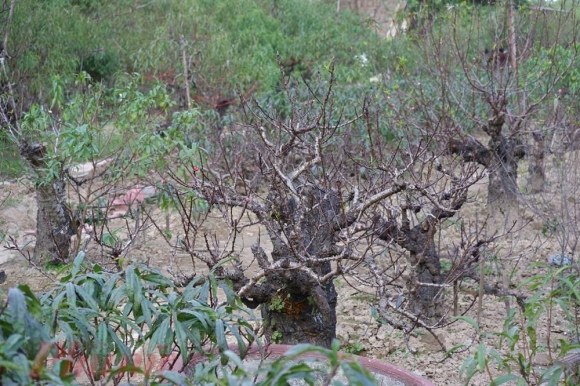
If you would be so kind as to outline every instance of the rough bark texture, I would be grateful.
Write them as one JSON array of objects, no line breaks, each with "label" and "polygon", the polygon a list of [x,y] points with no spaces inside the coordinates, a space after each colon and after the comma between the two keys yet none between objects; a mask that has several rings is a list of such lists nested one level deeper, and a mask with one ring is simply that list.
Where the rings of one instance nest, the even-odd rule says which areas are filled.
[{"label": "rough bark texture", "polygon": [[528,169],[529,173],[528,182],[528,192],[534,194],[542,192],[545,185],[545,164],[544,160],[545,154],[545,137],[543,133],[537,131],[532,133],[532,138],[535,143],[529,156],[529,161]]},{"label": "rough bark texture", "polygon": [[[297,279],[294,286],[288,286],[282,290],[269,301],[262,306],[262,315],[264,322],[264,331],[268,342],[287,344],[309,343],[324,347],[330,347],[332,341],[336,336],[336,315],[337,295],[333,282],[316,289],[318,300],[328,304],[328,309],[323,311],[318,308],[311,291],[307,289],[311,286],[306,280]],[[301,283],[307,285],[301,287]]]},{"label": "rough bark texture", "polygon": [[[271,203],[269,219],[264,222],[273,245],[271,261],[261,247],[254,245],[252,249],[258,263],[267,272],[265,281],[248,289],[244,294],[243,301],[252,308],[262,304],[261,310],[264,323],[265,338],[270,342],[285,344],[310,343],[328,348],[336,335],[336,315],[337,295],[332,279],[321,282],[317,280],[332,271],[328,258],[340,252],[340,248],[336,246],[336,233],[340,227],[337,226],[340,206],[338,197],[335,192],[324,190],[310,184],[300,189],[298,205],[294,198],[286,199],[273,192],[268,196]],[[236,286],[244,285],[248,282],[242,280]]]},{"label": "rough bark texture", "polygon": [[488,204],[492,209],[507,210],[517,207],[519,192],[517,183],[518,163],[525,153],[517,135],[505,135],[502,130],[505,122],[504,115],[499,114],[492,119],[484,130],[490,137],[487,148],[473,138],[461,139],[453,139],[449,142],[448,149],[450,153],[461,156],[465,162],[475,162],[486,167],[489,171]]},{"label": "rough bark texture", "polygon": [[405,247],[410,251],[409,262],[416,267],[414,274],[408,280],[407,287],[414,289],[409,307],[412,313],[425,315],[427,318],[440,316],[440,306],[443,299],[440,293],[442,288],[431,286],[418,285],[417,283],[437,284],[441,284],[441,268],[440,259],[435,247],[434,239],[435,231],[425,231],[416,227],[408,231],[409,237],[406,238]]},{"label": "rough bark texture", "polygon": [[388,241],[395,241],[402,247],[409,251],[409,262],[413,267],[405,285],[410,291],[411,297],[408,301],[408,310],[427,319],[440,316],[440,306],[443,299],[440,287],[428,285],[442,283],[440,258],[436,250],[434,241],[435,231],[428,221],[423,222],[411,229],[405,216],[402,224],[399,228],[395,220],[386,221],[378,224],[377,231],[379,238]]},{"label": "rough bark texture", "polygon": [[401,225],[393,218],[386,220],[377,215],[374,220],[375,226],[375,233],[379,238],[388,242],[395,242],[409,252],[409,263],[413,266],[406,281],[406,285],[410,295],[406,309],[423,319],[428,320],[443,316],[443,310],[444,290],[437,284],[442,284],[446,278],[441,274],[441,264],[434,240],[438,224],[443,220],[454,216],[467,200],[468,187],[460,184],[452,187],[450,191],[441,193],[438,200],[439,205],[434,206],[422,222],[411,228],[407,210],[417,211],[421,208],[411,207],[403,208]]},{"label": "rough bark texture", "polygon": [[35,260],[41,264],[52,263],[66,263],[69,259],[69,251],[71,243],[71,237],[74,233],[70,214],[66,208],[65,184],[64,179],[54,179],[47,181],[43,176],[43,168],[47,167],[43,158],[45,154],[45,146],[37,143],[32,144],[24,143],[21,147],[21,153],[38,175],[41,182],[36,185],[37,206],[37,232],[34,253]]},{"label": "rough bark texture", "polygon": [[518,166],[518,162],[522,155],[522,149],[519,141],[515,138],[506,137],[502,133],[503,120],[490,125],[488,131],[490,138],[488,146],[494,158],[489,173],[488,200],[488,204],[492,209],[508,210],[517,206],[518,202],[519,189],[517,184]]}]

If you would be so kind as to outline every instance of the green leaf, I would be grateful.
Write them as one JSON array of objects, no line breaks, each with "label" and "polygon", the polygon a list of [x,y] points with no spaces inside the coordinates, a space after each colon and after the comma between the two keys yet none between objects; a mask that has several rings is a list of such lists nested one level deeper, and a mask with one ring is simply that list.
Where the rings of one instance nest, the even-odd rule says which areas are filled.
[{"label": "green leaf", "polygon": [[326,355],[328,350],[321,347],[316,346],[309,344],[297,344],[288,350],[283,356],[289,358],[294,358],[309,352],[314,352]]},{"label": "green leaf", "polygon": [[222,320],[220,319],[219,319],[215,321],[215,331],[216,341],[220,351],[226,350],[228,346],[224,332],[224,325]]},{"label": "green leaf", "polygon": [[75,286],[72,282],[68,282],[65,286],[67,302],[69,306],[69,307],[73,308],[73,309],[77,307],[76,303],[77,299],[75,290]]},{"label": "green leaf", "polygon": [[[95,369],[97,374],[102,372],[109,354],[110,353],[108,341],[108,327],[105,322],[101,322],[98,327],[97,333],[96,346],[96,352],[98,356],[98,367],[99,368]],[[97,380],[100,378],[96,378]]]},{"label": "green leaf", "polygon": [[12,370],[21,370],[21,365],[15,363],[11,361],[0,360],[0,367],[1,369]]},{"label": "green leaf", "polygon": [[351,362],[341,361],[340,365],[345,375],[349,382],[348,385],[367,386],[373,386],[377,385],[377,382],[368,370],[367,370],[357,361]]},{"label": "green leaf", "polygon": [[98,305],[93,298],[82,286],[76,285],[74,287],[77,294],[79,295],[89,308],[96,311],[100,310],[99,306]]},{"label": "green leaf", "polygon": [[169,333],[170,319],[168,316],[164,315],[160,318],[164,318],[158,326],[154,325],[152,332],[150,341],[147,352],[149,354],[153,353],[154,350],[160,346],[164,346],[166,337]]},{"label": "green leaf", "polygon": [[25,341],[25,338],[21,335],[17,333],[12,333],[6,340],[3,344],[2,350],[5,352],[16,352],[22,345]]},{"label": "green leaf", "polygon": [[[222,356],[227,358],[233,362],[234,362],[235,366],[245,372],[245,368],[242,361],[238,355],[232,351],[230,350],[226,350],[222,352]],[[226,365],[224,364],[222,363],[222,365]]]},{"label": "green leaf", "polygon": [[209,281],[211,280],[206,280],[203,285],[202,285],[198,288],[197,295],[198,301],[204,304],[208,304],[209,302],[209,293],[210,285]]},{"label": "green leaf", "polygon": [[138,317],[141,313],[141,301],[143,294],[143,288],[140,281],[137,271],[134,266],[128,266],[126,272],[126,278],[127,292],[129,299],[133,305],[133,312],[137,314]]},{"label": "green leaf", "polygon": [[466,384],[469,384],[468,383],[475,374],[477,369],[477,362],[473,356],[470,356],[463,362],[460,368],[460,373],[461,375],[466,377]]},{"label": "green leaf", "polygon": [[22,292],[25,297],[28,310],[29,313],[40,312],[42,307],[42,306],[39,300],[29,287],[28,285],[18,285],[17,288]]},{"label": "green leaf", "polygon": [[173,288],[174,286],[172,281],[168,278],[157,272],[148,272],[145,274],[141,275],[142,279],[143,280],[147,282],[155,284],[163,288]]},{"label": "green leaf", "polygon": [[107,310],[112,308],[116,308],[116,304],[111,301],[114,293],[113,290],[116,288],[118,276],[114,275],[114,276],[109,277],[101,287],[100,295],[98,301],[100,306],[103,310]]},{"label": "green leaf", "polygon": [[549,368],[546,372],[541,375],[540,384],[546,384],[547,386],[558,385],[562,377],[564,370],[561,365],[554,365]]},{"label": "green leaf", "polygon": [[516,380],[522,378],[513,374],[507,374],[505,375],[504,375],[494,379],[491,384],[491,386],[498,386],[505,383]]},{"label": "green leaf", "polygon": [[[227,328],[235,339],[236,341],[239,352],[242,357],[245,355],[246,349],[245,339],[241,336],[239,327],[235,325],[227,324]],[[249,333],[252,333],[251,329],[250,329]]]},{"label": "green leaf", "polygon": [[10,288],[8,292],[8,309],[12,318],[14,322],[23,324],[28,313],[27,310],[26,300],[22,291],[16,288]]},{"label": "green leaf", "polygon": [[454,353],[456,351],[461,349],[465,347],[465,344],[459,344],[452,347],[444,353],[444,357],[447,357]]},{"label": "green leaf", "polygon": [[480,373],[485,371],[486,357],[486,346],[482,343],[481,342],[478,346],[477,355],[477,360]]},{"label": "green leaf", "polygon": [[180,353],[183,358],[187,358],[189,356],[187,344],[187,333],[182,323],[178,322],[176,317],[174,317],[174,329],[175,335],[180,352]]},{"label": "green leaf", "polygon": [[171,382],[176,385],[183,385],[187,384],[188,377],[189,376],[184,373],[180,373],[172,371],[163,371],[161,374],[161,378],[162,378]]},{"label": "green leaf", "polygon": [[157,313],[158,311],[150,301],[145,297],[143,297],[142,300],[141,305],[141,309],[145,323],[150,328],[152,324],[152,312]]},{"label": "green leaf", "polygon": [[311,374],[316,371],[312,367],[305,363],[293,364],[292,362],[288,363],[281,359],[274,362],[269,370],[269,376],[265,385],[287,385],[289,379],[300,379],[304,381],[309,385],[314,385],[315,379]]},{"label": "green leaf", "polygon": [[465,316],[456,316],[455,319],[464,321],[471,325],[478,333],[480,332],[480,328],[476,321],[469,317]]},{"label": "green leaf", "polygon": [[115,345],[115,349],[114,351],[118,357],[115,364],[119,364],[120,360],[125,359],[129,360],[129,363],[133,364],[133,356],[131,353],[131,349],[118,337],[116,333],[111,326],[107,324],[108,334],[112,341]]},{"label": "green leaf", "polygon": [[72,277],[76,277],[80,271],[85,258],[85,253],[84,251],[80,251],[77,255],[73,261],[71,273]]}]

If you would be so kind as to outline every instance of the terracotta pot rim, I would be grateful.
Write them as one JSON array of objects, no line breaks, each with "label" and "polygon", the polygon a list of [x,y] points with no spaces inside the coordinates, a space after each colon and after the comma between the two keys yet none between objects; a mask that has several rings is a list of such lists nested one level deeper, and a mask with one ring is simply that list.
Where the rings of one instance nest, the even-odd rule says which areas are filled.
[{"label": "terracotta pot rim", "polygon": [[[346,358],[352,358],[356,359],[368,370],[372,373],[380,374],[392,377],[396,380],[403,382],[407,386],[437,386],[428,380],[407,370],[386,362],[362,356],[342,352],[338,352],[340,356]],[[291,349],[295,345],[273,344],[265,345],[261,347],[256,344],[252,344],[247,351],[247,355],[255,357],[268,357],[276,359],[282,356]],[[325,359],[323,355],[316,353],[306,353],[300,356],[300,357]],[[203,356],[200,354],[194,356],[190,364],[195,364],[203,361]],[[229,349],[234,352],[239,354],[239,350],[237,344],[229,345]]]}]

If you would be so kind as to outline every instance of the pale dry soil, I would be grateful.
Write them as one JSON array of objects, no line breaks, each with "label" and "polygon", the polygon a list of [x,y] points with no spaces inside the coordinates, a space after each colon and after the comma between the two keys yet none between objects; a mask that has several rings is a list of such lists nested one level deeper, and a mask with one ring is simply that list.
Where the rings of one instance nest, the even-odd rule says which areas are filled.
[{"label": "pale dry soil", "polygon": [[[472,327],[461,320],[443,329],[437,330],[437,334],[448,348],[463,344],[470,348],[445,359],[440,346],[430,334],[420,329],[416,330],[416,336],[411,337],[407,346],[400,332],[389,326],[379,324],[371,315],[373,291],[360,285],[349,276],[335,280],[339,297],[337,335],[345,349],[357,349],[358,354],[390,362],[428,378],[438,385],[463,385],[459,375],[459,369],[464,360],[474,353],[479,341],[493,346],[498,340],[492,334],[501,330],[506,312],[504,300],[485,295],[481,326],[481,336],[480,340]],[[35,228],[36,208],[34,190],[30,182],[24,179],[19,181],[1,182],[0,187],[0,234],[5,239],[0,250],[0,271],[4,270],[8,276],[6,282],[0,285],[0,290],[4,293],[10,288],[19,284],[27,284],[37,292],[51,287],[51,280],[37,268],[31,266],[19,252],[5,248],[10,245],[6,236],[12,236],[25,251],[31,251],[35,238],[27,231]],[[546,261],[549,256],[557,251],[556,243],[542,236],[543,220],[526,209],[519,214],[520,223],[529,223],[526,227],[500,242],[499,256],[505,267],[518,267],[513,280],[515,286],[535,272],[529,266],[536,261]],[[193,272],[194,268],[190,257],[177,253],[150,226],[128,256],[139,262],[146,262],[163,270]],[[236,247],[244,264],[252,270],[253,258],[249,247],[261,237],[264,246],[265,233],[256,228],[246,228]],[[485,181],[471,190],[471,202],[462,212],[467,219],[483,218],[485,211]],[[566,321],[555,314],[551,340],[566,339],[567,330]],[[217,215],[206,225],[208,233],[215,232],[218,238],[225,238],[227,228]],[[459,297],[459,308],[463,309],[472,302],[475,285],[467,284]],[[541,344],[546,344],[548,332],[547,321],[544,316],[537,325],[538,339]],[[451,224],[439,239],[439,244],[452,243],[457,236],[456,227]],[[547,365],[549,360],[546,351],[536,355],[536,365]],[[488,280],[500,281],[499,269],[489,271]],[[177,214],[171,214],[169,221],[171,228],[179,228]],[[488,379],[481,377],[472,380],[471,385],[488,385]],[[89,254],[96,262],[100,260],[93,245],[89,243]],[[198,261],[195,265],[198,273],[204,273],[204,264]],[[476,319],[475,306],[467,314],[470,318]]]}]

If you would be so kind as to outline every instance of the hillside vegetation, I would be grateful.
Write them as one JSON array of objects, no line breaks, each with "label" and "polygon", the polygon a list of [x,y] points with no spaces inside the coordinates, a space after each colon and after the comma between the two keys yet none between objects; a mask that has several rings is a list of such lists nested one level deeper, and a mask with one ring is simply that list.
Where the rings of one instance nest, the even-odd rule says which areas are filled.
[{"label": "hillside vegetation", "polygon": [[[438,364],[412,345],[430,337],[440,360],[453,369],[453,382],[468,384],[575,384],[574,351],[578,346],[578,240],[578,98],[580,75],[577,10],[575,2],[491,1],[411,1],[397,13],[389,38],[378,36],[370,5],[343,1],[283,0],[43,0],[12,0],[0,9],[3,42],[0,82],[0,177],[8,182],[0,197],[0,241],[53,283],[46,293],[12,281],[13,265],[0,266],[0,282],[8,275],[9,288],[0,308],[0,375],[2,384],[71,384],[83,377],[93,385],[105,380],[117,384],[137,372],[145,384],[250,384],[255,374],[241,362],[251,344],[276,343],[298,345],[288,356],[261,369],[260,384],[281,384],[294,377],[315,384],[316,369],[287,361],[306,351],[315,351],[329,360],[328,383],[340,368],[351,384],[375,384],[370,374],[356,362],[338,360],[338,349],[380,355],[370,347],[370,336],[348,337],[349,320],[372,319],[376,343],[379,328],[388,329],[404,366],[407,354],[430,361],[423,375],[435,375]],[[28,245],[20,232],[5,232],[2,212],[17,204],[15,180],[34,193],[35,237]],[[134,358],[161,357],[168,371],[160,372]],[[359,315],[345,293],[360,298],[366,315]],[[192,365],[201,354],[207,362]]]}]

